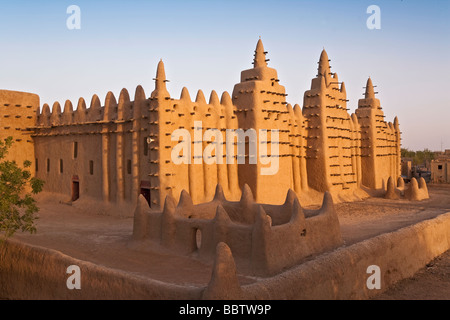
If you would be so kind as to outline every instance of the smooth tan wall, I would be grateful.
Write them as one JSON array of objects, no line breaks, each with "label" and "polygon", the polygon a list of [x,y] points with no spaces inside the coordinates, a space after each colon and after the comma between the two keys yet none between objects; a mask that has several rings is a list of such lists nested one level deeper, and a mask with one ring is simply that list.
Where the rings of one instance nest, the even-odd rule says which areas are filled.
[{"label": "smooth tan wall", "polygon": [[[103,108],[97,96],[92,97],[90,108],[86,108],[84,100],[80,99],[78,107],[74,112],[71,102],[67,100],[61,113],[61,107],[58,103],[54,104],[51,113],[48,105],[44,105],[37,119],[37,126],[34,134],[35,148],[34,152],[39,163],[37,176],[45,181],[44,191],[66,194],[70,201],[72,193],[72,182],[78,178],[80,190],[80,197],[91,198],[109,203],[119,203],[126,202],[131,203],[137,199],[139,188],[133,185],[137,172],[145,173],[141,167],[139,171],[135,169],[140,166],[140,161],[144,158],[142,146],[135,152],[142,152],[139,157],[134,156],[133,141],[136,134],[134,127],[142,127],[133,123],[145,121],[145,118],[134,119],[134,103],[130,102],[127,90],[122,90],[118,104],[112,92],[108,94]],[[74,142],[78,145],[77,158],[74,154]],[[48,158],[50,162],[50,170],[46,171]],[[60,159],[63,163],[63,171],[60,170]],[[147,105],[138,104],[139,108]],[[143,177],[148,180],[148,173]],[[91,174],[91,160],[93,170]],[[127,162],[131,160],[131,167]]]}]

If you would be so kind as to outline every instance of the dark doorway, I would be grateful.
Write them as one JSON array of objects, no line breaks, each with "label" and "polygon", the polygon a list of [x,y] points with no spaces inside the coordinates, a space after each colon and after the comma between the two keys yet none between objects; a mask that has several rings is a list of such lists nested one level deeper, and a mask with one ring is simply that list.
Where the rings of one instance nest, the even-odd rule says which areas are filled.
[{"label": "dark doorway", "polygon": [[72,181],[72,201],[77,201],[75,200],[79,199],[80,194],[79,187],[79,181],[78,176],[73,176]]},{"label": "dark doorway", "polygon": [[73,181],[72,184],[72,201],[77,201],[75,200],[79,199],[79,182],[77,181]]},{"label": "dark doorway", "polygon": [[144,197],[147,201],[149,206],[151,206],[151,202],[149,201],[151,201],[150,190],[149,188],[141,188],[141,192],[140,192]]}]

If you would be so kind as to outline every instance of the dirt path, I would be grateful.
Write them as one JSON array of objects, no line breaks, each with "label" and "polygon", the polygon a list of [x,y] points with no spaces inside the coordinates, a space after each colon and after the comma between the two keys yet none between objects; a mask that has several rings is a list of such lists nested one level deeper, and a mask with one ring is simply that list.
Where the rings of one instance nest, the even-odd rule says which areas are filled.
[{"label": "dirt path", "polygon": [[424,267],[411,278],[402,280],[383,293],[376,297],[374,300],[450,300],[450,250],[438,257]]}]

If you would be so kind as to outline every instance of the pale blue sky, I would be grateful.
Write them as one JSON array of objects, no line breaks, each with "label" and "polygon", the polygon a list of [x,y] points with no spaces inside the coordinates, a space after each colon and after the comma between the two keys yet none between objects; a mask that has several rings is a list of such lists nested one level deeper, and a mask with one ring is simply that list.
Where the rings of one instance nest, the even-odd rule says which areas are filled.
[{"label": "pale blue sky", "polygon": [[[269,65],[278,70],[278,75],[288,94],[288,102],[302,104],[303,94],[316,74],[317,63],[323,46],[328,51],[333,69],[346,84],[350,112],[354,112],[368,77],[372,77],[388,121],[398,115],[403,136],[403,146],[415,150],[426,148],[437,150],[450,147],[450,0],[331,1],[321,0],[298,1],[147,1],[141,0],[119,1],[0,1],[0,88],[37,93],[41,98],[41,104],[70,99],[75,105],[80,96],[89,101],[93,94],[98,94],[103,101],[108,90],[118,96],[121,88],[127,88],[132,97],[137,85],[142,85],[148,96],[153,89],[156,66],[161,57],[165,62],[169,93],[177,99],[183,86],[187,86],[193,99],[198,89],[202,89],[207,97],[211,90],[230,92],[238,81],[242,70],[250,68],[257,39],[261,36],[270,61]],[[374,4],[381,8],[381,30],[370,30],[366,27],[367,7]],[[67,7],[73,4],[81,8],[81,30],[67,30]]]}]

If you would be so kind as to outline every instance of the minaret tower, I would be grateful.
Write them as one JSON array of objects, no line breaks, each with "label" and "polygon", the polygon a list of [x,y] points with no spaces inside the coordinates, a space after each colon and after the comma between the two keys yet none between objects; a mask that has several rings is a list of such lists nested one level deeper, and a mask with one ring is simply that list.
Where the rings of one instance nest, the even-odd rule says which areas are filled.
[{"label": "minaret tower", "polygon": [[396,181],[400,174],[399,170],[400,142],[400,134],[398,120],[394,120],[394,125],[388,123],[384,120],[385,116],[380,104],[380,100],[375,97],[375,92],[371,77],[368,78],[365,90],[364,99],[359,100],[356,114],[361,125],[361,145],[362,149],[361,153],[362,175],[362,184],[370,188],[379,189],[386,185],[388,179],[391,175]]},{"label": "minaret tower", "polygon": [[149,184],[141,187],[148,187],[150,190],[151,208],[160,208],[166,195],[171,193],[173,186],[171,171],[173,167],[171,161],[171,136],[165,134],[173,132],[173,117],[172,113],[173,105],[172,99],[166,87],[166,78],[164,64],[162,60],[158,63],[155,81],[155,88],[149,99],[148,113],[142,115],[142,119],[148,120],[148,130],[143,137],[144,152],[142,153],[144,161],[142,161],[141,178],[144,181],[149,181]]},{"label": "minaret tower", "polygon": [[[239,128],[245,130],[252,129],[256,130],[257,142],[263,143],[267,149],[267,154],[271,157],[271,150],[278,150],[278,159],[275,153],[271,159],[274,166],[274,161],[278,160],[277,170],[273,174],[263,175],[261,170],[271,166],[260,162],[268,159],[259,157],[260,146],[256,155],[247,154],[250,148],[246,145],[246,164],[239,165],[239,182],[242,189],[243,184],[249,185],[257,201],[264,201],[266,195],[270,194],[272,199],[283,199],[288,189],[292,187],[292,168],[289,157],[289,140],[288,115],[285,89],[279,82],[277,71],[267,65],[268,60],[261,39],[259,39],[256,47],[252,68],[241,72],[241,82],[235,85],[232,96],[233,103],[236,107],[236,112]],[[268,130],[266,141],[260,141],[259,130]],[[270,130],[278,130],[278,141],[272,141]],[[279,193],[279,197],[273,193]]]},{"label": "minaret tower", "polygon": [[352,133],[351,118],[347,111],[347,102],[345,85],[339,81],[336,73],[332,73],[327,52],[322,50],[318,64],[318,75],[312,80],[311,89],[305,92],[303,114],[306,120],[306,127],[308,131],[307,165],[309,186],[321,192],[330,191],[340,192],[346,190],[354,190],[357,186],[357,168],[351,158],[355,156],[352,151]]}]

